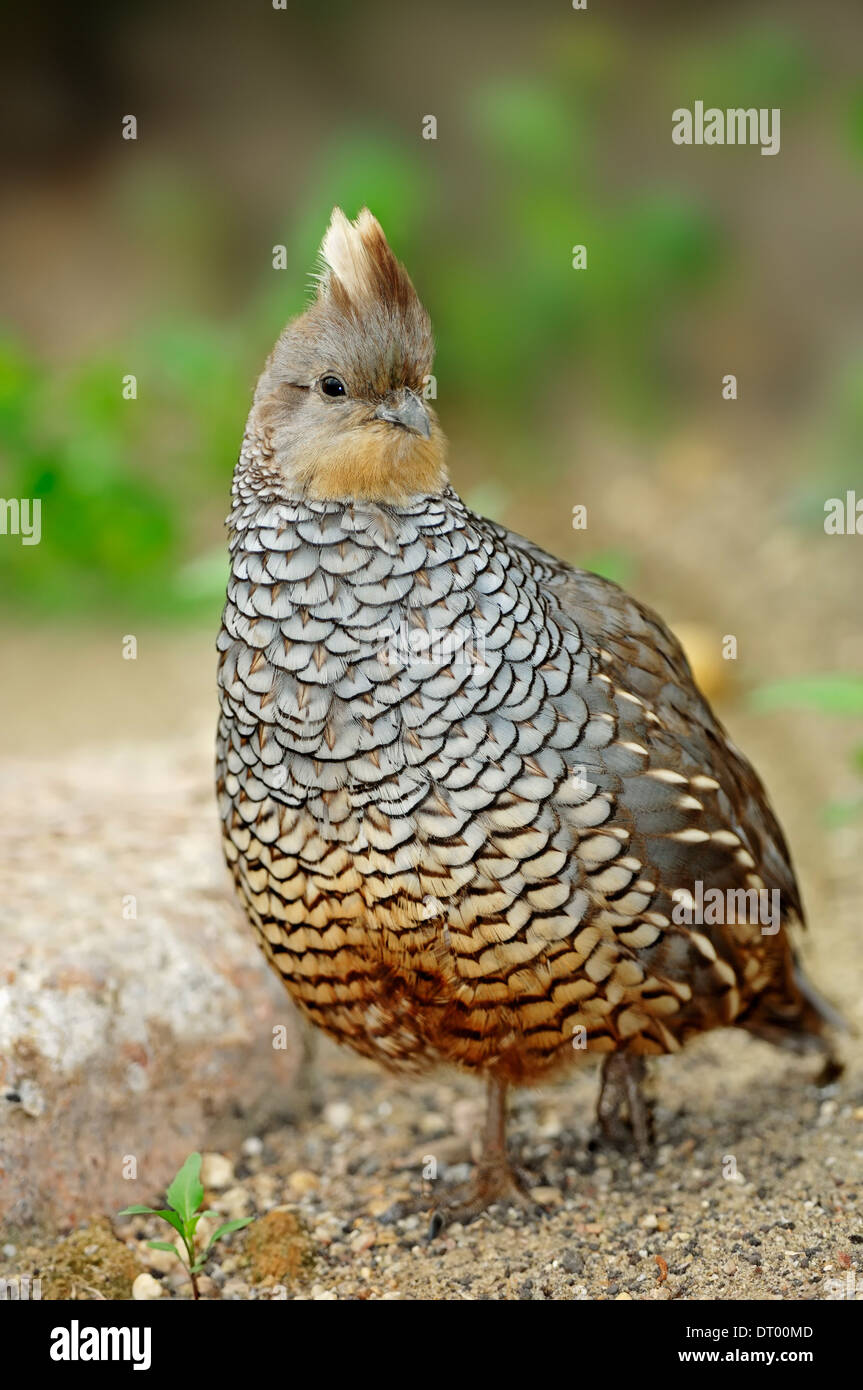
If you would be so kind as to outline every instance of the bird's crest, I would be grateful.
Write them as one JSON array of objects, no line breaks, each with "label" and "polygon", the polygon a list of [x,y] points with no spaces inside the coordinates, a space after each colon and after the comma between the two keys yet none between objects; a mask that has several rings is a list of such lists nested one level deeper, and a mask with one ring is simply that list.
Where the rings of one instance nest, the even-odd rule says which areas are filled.
[{"label": "bird's crest", "polygon": [[363,208],[354,222],[350,221],[340,207],[335,207],[320,249],[321,269],[318,275],[320,296],[333,302],[339,307],[361,314],[377,304],[402,313],[424,313],[407,272],[392,251],[380,224],[367,208]]}]

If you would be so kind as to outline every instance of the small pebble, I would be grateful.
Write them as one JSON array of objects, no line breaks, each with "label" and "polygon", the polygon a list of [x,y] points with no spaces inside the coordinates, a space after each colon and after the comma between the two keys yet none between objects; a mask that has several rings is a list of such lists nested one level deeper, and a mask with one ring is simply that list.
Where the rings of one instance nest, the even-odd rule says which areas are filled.
[{"label": "small pebble", "polygon": [[28,1115],[34,1118],[41,1116],[45,1109],[45,1099],[40,1087],[34,1082],[30,1080],[24,1080],[19,1087],[20,1101],[23,1111]]},{"label": "small pebble", "polygon": [[140,1247],[140,1255],[150,1269],[163,1274],[170,1274],[178,1268],[178,1255],[164,1251],[150,1248],[146,1243]]},{"label": "small pebble", "polygon": [[137,1276],[132,1285],[132,1298],[136,1301],[151,1301],[161,1298],[163,1294],[163,1287],[151,1274],[144,1272]]},{"label": "small pebble", "polygon": [[320,1184],[317,1175],[309,1170],[303,1169],[298,1169],[291,1173],[288,1179],[288,1185],[293,1193],[297,1195],[304,1195],[317,1190]]},{"label": "small pebble", "polygon": [[225,1214],[229,1220],[239,1219],[248,1216],[252,1209],[252,1201],[251,1194],[244,1188],[240,1186],[234,1186],[223,1193],[214,1202],[214,1207],[221,1213]]},{"label": "small pebble", "polygon": [[531,1189],[530,1194],[531,1198],[538,1204],[542,1206],[549,1206],[558,1205],[563,1201],[562,1193],[556,1188],[549,1186],[539,1186]]},{"label": "small pebble", "polygon": [[205,1153],[202,1158],[201,1173],[201,1181],[206,1189],[219,1190],[229,1188],[234,1179],[234,1165],[227,1157],[219,1153]]},{"label": "small pebble", "polygon": [[353,1118],[353,1109],[347,1102],[339,1100],[328,1103],[324,1108],[323,1115],[325,1123],[337,1131],[341,1132],[350,1126]]}]

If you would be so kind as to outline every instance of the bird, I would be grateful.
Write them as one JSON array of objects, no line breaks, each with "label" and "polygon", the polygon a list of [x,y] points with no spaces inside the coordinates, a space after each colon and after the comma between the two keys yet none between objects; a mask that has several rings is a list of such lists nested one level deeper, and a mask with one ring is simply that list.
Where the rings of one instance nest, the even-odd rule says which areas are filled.
[{"label": "bird", "polygon": [[305,1018],[336,1040],[391,1070],[415,1074],[443,1063],[473,1074],[487,1086],[486,1115],[474,1177],[451,1207],[471,1217],[496,1201],[529,1204],[528,1182],[508,1152],[507,1103],[510,1087],[537,1085],[596,1054],[601,1061],[598,1123],[610,1140],[650,1148],[652,1116],[642,1084],[648,1057],[674,1053],[708,1030],[734,1026],[783,1046],[833,1057],[831,1035],[842,1022],[805,977],[797,954],[803,909],[789,850],[762,783],[700,693],[681,645],[658,616],[605,577],[574,567],[465,505],[449,480],[444,434],[429,400],[434,348],[430,318],[376,218],[365,207],[353,221],[335,207],[321,246],[313,300],[283,329],[257,381],[233,481],[227,594],[218,641],[217,791],[225,856],[240,900],[267,959]]}]

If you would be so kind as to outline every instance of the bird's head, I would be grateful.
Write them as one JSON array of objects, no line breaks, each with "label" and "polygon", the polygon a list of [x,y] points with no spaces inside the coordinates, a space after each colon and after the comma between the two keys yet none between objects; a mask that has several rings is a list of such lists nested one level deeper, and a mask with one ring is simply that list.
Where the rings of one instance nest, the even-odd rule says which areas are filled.
[{"label": "bird's head", "polygon": [[285,327],[257,383],[250,423],[266,440],[272,456],[267,466],[289,493],[317,498],[401,502],[420,494],[439,492],[446,482],[444,438],[435,416],[423,398],[424,384],[432,370],[433,344],[430,321],[403,266],[394,255],[378,222],[366,208],[353,223],[336,207],[321,247],[317,297],[305,312]]}]

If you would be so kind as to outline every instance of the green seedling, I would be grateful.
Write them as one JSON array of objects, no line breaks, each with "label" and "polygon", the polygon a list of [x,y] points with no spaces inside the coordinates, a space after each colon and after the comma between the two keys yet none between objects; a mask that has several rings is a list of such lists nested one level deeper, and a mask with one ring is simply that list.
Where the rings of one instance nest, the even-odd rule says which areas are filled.
[{"label": "green seedling", "polygon": [[205,1247],[196,1254],[196,1232],[198,1224],[203,1217],[214,1217],[218,1219],[220,1214],[211,1210],[199,1210],[204,1199],[204,1190],[200,1179],[201,1155],[193,1152],[186,1160],[166,1190],[169,1209],[156,1209],[143,1205],[134,1205],[124,1208],[118,1215],[148,1214],[158,1216],[170,1224],[181,1237],[185,1251],[185,1258],[175,1244],[156,1240],[147,1241],[148,1247],[175,1254],[189,1271],[194,1299],[199,1299],[200,1295],[196,1276],[202,1271],[214,1243],[226,1234],[247,1226],[254,1219],[250,1217],[232,1220],[222,1224],[212,1233]]}]

